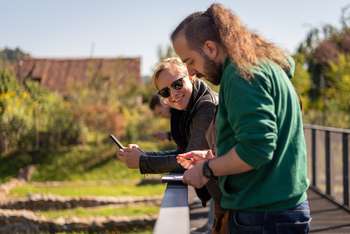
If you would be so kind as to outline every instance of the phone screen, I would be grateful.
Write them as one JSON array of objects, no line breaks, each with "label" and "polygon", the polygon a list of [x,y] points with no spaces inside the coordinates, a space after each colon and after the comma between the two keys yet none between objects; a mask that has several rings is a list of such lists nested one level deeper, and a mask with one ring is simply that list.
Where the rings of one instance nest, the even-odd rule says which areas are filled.
[{"label": "phone screen", "polygon": [[125,148],[124,147],[118,139],[112,134],[110,134],[110,138],[114,141],[115,144],[117,144],[117,146],[121,149]]}]

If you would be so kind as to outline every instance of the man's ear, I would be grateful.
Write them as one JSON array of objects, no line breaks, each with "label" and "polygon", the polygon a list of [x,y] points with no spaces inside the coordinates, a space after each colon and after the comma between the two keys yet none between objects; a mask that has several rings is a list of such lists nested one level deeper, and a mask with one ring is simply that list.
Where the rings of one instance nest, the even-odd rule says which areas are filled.
[{"label": "man's ear", "polygon": [[217,57],[219,53],[219,49],[217,44],[214,41],[208,40],[204,42],[203,48],[202,48],[204,53],[212,60],[215,60]]}]

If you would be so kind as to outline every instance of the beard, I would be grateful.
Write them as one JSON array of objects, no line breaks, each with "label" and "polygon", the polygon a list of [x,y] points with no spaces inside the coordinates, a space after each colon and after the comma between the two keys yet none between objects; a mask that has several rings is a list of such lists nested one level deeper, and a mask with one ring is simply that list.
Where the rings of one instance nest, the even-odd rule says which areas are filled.
[{"label": "beard", "polygon": [[221,78],[223,71],[223,65],[215,62],[210,59],[205,53],[202,53],[204,60],[204,72],[202,73],[198,73],[196,74],[198,78],[204,78],[210,82],[215,85],[219,85],[221,80]]}]

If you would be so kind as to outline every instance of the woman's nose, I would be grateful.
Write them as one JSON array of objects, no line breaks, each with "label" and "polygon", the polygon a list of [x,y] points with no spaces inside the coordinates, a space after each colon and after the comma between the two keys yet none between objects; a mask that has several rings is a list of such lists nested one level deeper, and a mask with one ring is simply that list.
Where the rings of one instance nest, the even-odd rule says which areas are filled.
[{"label": "woman's nose", "polygon": [[171,99],[175,99],[178,92],[178,90],[171,88],[170,91],[170,97]]}]

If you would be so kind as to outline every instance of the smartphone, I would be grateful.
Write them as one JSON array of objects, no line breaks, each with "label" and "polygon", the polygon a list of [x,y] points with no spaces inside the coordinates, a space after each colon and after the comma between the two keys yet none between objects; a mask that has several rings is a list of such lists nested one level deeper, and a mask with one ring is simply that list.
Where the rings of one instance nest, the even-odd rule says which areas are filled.
[{"label": "smartphone", "polygon": [[170,174],[168,175],[162,176],[161,178],[161,182],[164,183],[176,183],[183,184],[183,175],[181,174]]},{"label": "smartphone", "polygon": [[117,144],[117,146],[121,149],[125,148],[119,140],[112,134],[110,134],[110,138],[114,141],[115,144]]}]

